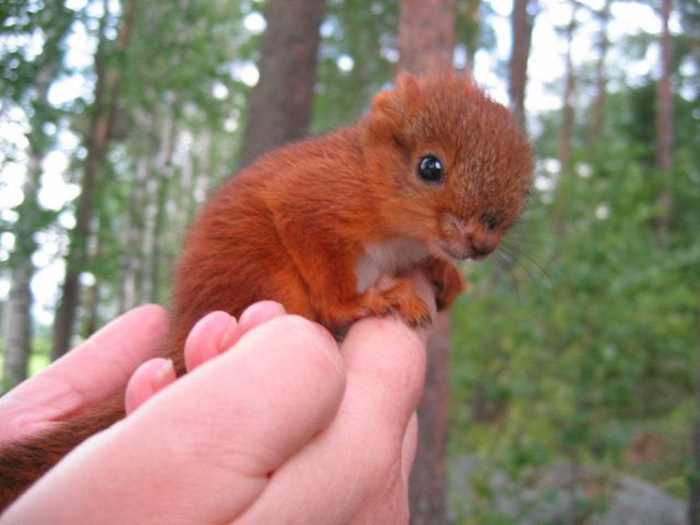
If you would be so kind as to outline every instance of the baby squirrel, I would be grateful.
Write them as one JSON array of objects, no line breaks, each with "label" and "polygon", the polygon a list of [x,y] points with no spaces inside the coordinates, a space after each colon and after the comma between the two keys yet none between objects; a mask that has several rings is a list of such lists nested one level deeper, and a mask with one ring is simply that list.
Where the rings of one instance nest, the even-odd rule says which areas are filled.
[{"label": "baby squirrel", "polygon": [[[353,126],[278,149],[265,155],[224,184],[205,206],[189,231],[179,262],[170,318],[168,348],[178,373],[184,373],[183,343],[194,324],[208,312],[221,309],[237,317],[251,303],[268,298],[282,303],[287,311],[318,321],[337,334],[360,317],[396,313],[411,326],[430,324],[430,312],[404,274],[415,267],[423,267],[435,286],[438,308],[448,308],[464,286],[454,261],[488,256],[519,216],[529,186],[532,167],[531,150],[519,126],[506,109],[486,96],[471,80],[450,74],[418,79],[404,73],[393,90],[381,92],[374,98],[369,115]],[[0,510],[81,441],[124,416],[122,395],[58,425],[55,429],[0,450]]]}]

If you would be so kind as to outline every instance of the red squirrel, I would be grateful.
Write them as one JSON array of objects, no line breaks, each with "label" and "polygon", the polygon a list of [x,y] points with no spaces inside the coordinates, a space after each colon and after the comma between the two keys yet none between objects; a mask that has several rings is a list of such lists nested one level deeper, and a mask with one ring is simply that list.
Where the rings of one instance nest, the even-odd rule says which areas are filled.
[{"label": "red squirrel", "polygon": [[[236,317],[251,303],[268,298],[282,303],[287,311],[319,322],[338,335],[357,318],[394,312],[412,327],[430,323],[430,312],[404,274],[415,267],[422,267],[435,285],[439,309],[448,308],[464,286],[455,260],[480,259],[491,253],[521,212],[529,186],[532,167],[530,147],[519,126],[506,109],[486,96],[470,79],[448,74],[418,79],[404,73],[393,90],[377,94],[368,115],[356,124],[328,135],[289,145],[267,154],[226,182],[203,208],[188,233],[178,264],[169,324],[168,352],[179,374],[184,373],[183,343],[194,324],[208,312],[221,309]],[[4,507],[81,441],[123,417],[123,395],[60,424],[46,434],[29,437],[0,451],[0,509]]]}]

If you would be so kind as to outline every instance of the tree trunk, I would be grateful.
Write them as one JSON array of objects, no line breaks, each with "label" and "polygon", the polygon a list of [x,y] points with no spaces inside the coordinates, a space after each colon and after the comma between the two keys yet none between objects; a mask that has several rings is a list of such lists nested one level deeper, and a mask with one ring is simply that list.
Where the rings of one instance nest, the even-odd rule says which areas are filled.
[{"label": "tree trunk", "polygon": [[119,291],[118,311],[123,312],[131,309],[142,303],[142,287],[144,244],[144,209],[148,206],[145,198],[146,188],[146,182],[149,170],[149,162],[147,154],[142,154],[137,160],[131,185],[129,210],[124,231],[127,253],[124,265],[124,273],[122,285]]},{"label": "tree trunk", "polygon": [[151,190],[148,195],[153,205],[149,222],[149,226],[151,233],[149,237],[150,242],[147,248],[149,266],[148,270],[149,278],[148,293],[146,297],[149,302],[160,303],[163,297],[162,275],[168,273],[162,271],[163,261],[162,252],[164,236],[163,229],[167,222],[167,207],[169,191],[175,175],[174,171],[173,160],[178,132],[178,124],[176,120],[176,100],[171,100],[164,106],[164,114],[162,118],[162,129],[160,130],[159,149],[151,169]]},{"label": "tree trunk", "polygon": [[[514,0],[511,21],[513,40],[509,65],[509,98],[511,111],[520,124],[521,128],[527,133],[527,127],[525,107],[525,100],[527,81],[527,69],[531,45],[531,40],[534,23],[534,15],[528,14],[528,7],[534,5],[534,0]],[[511,257],[498,257],[494,259],[492,276],[489,287],[494,287],[504,279],[518,261],[519,253],[515,252]],[[477,405],[483,401],[483,393],[486,387],[478,384],[475,391],[473,411],[478,414],[483,412],[483,408]],[[516,285],[514,277],[510,285],[512,289]]]},{"label": "tree trunk", "polygon": [[96,280],[86,291],[84,301],[84,309],[85,313],[82,330],[82,337],[86,339],[100,328],[99,309],[100,294],[99,296],[100,281]]},{"label": "tree trunk", "polygon": [[426,525],[447,523],[447,447],[449,395],[450,323],[449,316],[444,313],[439,313],[432,334],[428,341],[428,363],[425,388],[423,398],[418,410],[419,432],[417,451],[411,475],[409,488],[410,522],[415,525]]},{"label": "tree trunk", "polygon": [[533,17],[527,13],[529,0],[514,0],[511,22],[512,26],[513,44],[511,50],[511,57],[509,71],[509,94],[511,110],[520,123],[522,128],[526,130],[525,109],[525,94],[527,79],[527,67],[530,51],[533,22]]},{"label": "tree trunk", "polygon": [[[428,343],[428,367],[423,400],[418,410],[419,429],[417,453],[413,467],[409,488],[411,524],[433,524],[446,522],[446,463],[448,422],[449,318],[446,313],[441,313],[436,320],[434,332]],[[427,74],[444,71],[451,71],[455,41],[455,0],[402,0],[399,24],[399,43],[400,57],[397,70],[420,74]]]},{"label": "tree trunk", "polygon": [[673,158],[673,133],[672,70],[672,43],[669,25],[669,20],[672,8],[672,0],[661,0],[662,33],[660,41],[661,53],[661,75],[658,83],[656,135],[657,145],[657,164],[660,175],[660,186],[655,199],[659,210],[655,223],[656,239],[661,244],[665,244],[669,234],[671,219],[672,200],[669,190]]},{"label": "tree trunk", "polygon": [[574,32],[576,27],[576,16],[578,5],[576,2],[572,2],[572,9],[571,18],[566,30],[567,43],[565,61],[565,82],[562,107],[558,149],[558,156],[561,167],[561,172],[564,173],[570,169],[571,157],[571,139],[574,116],[573,98],[575,87],[575,79],[572,54]]},{"label": "tree trunk", "polygon": [[[187,210],[187,225],[193,222],[197,209],[200,203],[197,196],[209,194],[214,183],[219,180],[219,176],[214,171],[215,162],[213,157],[214,141],[214,135],[207,129],[203,130],[198,138],[196,150],[189,164],[189,169],[191,172],[189,176],[189,191],[184,192],[182,196],[181,209]],[[197,157],[199,167],[196,178],[194,175],[195,171],[192,167],[194,162]]]},{"label": "tree trunk", "polygon": [[574,120],[574,107],[573,102],[575,87],[575,77],[572,54],[573,40],[576,27],[576,16],[579,5],[576,0],[571,0],[572,11],[570,21],[566,29],[566,35],[567,43],[565,59],[565,82],[561,114],[558,149],[558,156],[560,167],[555,208],[554,225],[558,238],[562,238],[566,231],[564,212],[567,200],[567,187],[572,170],[571,161],[571,139]]},{"label": "tree trunk", "polygon": [[[10,259],[10,290],[5,306],[3,325],[4,344],[3,391],[7,391],[24,380],[28,374],[28,361],[31,354],[33,327],[31,309],[33,298],[30,286],[35,270],[31,255],[37,250],[33,235],[39,226],[38,216],[41,212],[37,201],[41,172],[41,164],[44,154],[43,149],[37,150],[32,146],[29,153],[29,160],[27,168],[27,177],[22,189],[24,200],[19,209],[19,217],[16,224],[15,239],[15,247]],[[42,123],[33,118],[32,129],[28,137],[30,144],[34,145],[41,142],[40,137]],[[37,87],[40,104],[46,104],[46,96],[50,82],[47,74],[45,83]]]},{"label": "tree trunk", "polygon": [[[95,59],[96,85],[89,132],[86,141],[87,156],[84,163],[81,184],[81,193],[78,199],[75,228],[72,234],[66,264],[66,275],[63,285],[60,303],[56,311],[52,342],[52,359],[56,359],[68,351],[71,338],[74,332],[76,315],[80,296],[80,283],[79,276],[88,256],[87,246],[92,229],[94,214],[95,196],[98,174],[109,143],[109,132],[117,112],[116,101],[122,68],[118,65],[109,69],[105,65],[105,48],[108,40],[105,33],[109,2],[105,0],[104,8],[105,13],[101,22],[98,47]],[[131,2],[126,7],[115,52],[117,56],[122,55],[128,47],[135,18],[136,2]]]},{"label": "tree trunk", "polygon": [[689,493],[688,520],[689,525],[700,525],[700,300],[696,309],[696,330],[699,360],[696,366],[696,383],[695,387],[696,391],[696,416],[692,428],[691,444],[692,448],[692,472],[690,477],[691,483],[691,488]]},{"label": "tree trunk", "polygon": [[166,223],[166,210],[168,191],[172,181],[173,174],[167,169],[165,169],[156,193],[156,197],[153,222],[153,234],[151,238],[150,254],[149,258],[150,268],[150,280],[151,278],[149,302],[159,304],[163,298],[162,271],[162,263],[163,229]]},{"label": "tree trunk", "polygon": [[261,53],[258,67],[260,74],[259,82],[252,92],[247,124],[239,165],[243,167],[260,155],[285,143],[303,138],[306,133],[310,119],[316,75],[317,54],[320,40],[320,27],[326,8],[326,0],[269,0],[266,11],[267,28],[261,39]]},{"label": "tree trunk", "polygon": [[589,141],[590,150],[595,154],[603,127],[604,121],[604,113],[607,90],[607,83],[605,65],[610,42],[608,38],[608,24],[610,19],[610,15],[612,0],[606,0],[603,8],[599,15],[601,26],[598,45],[599,52],[595,70],[595,77],[596,93],[593,105],[591,127],[591,133]]},{"label": "tree trunk", "polygon": [[59,72],[63,58],[63,53],[57,51],[72,25],[73,15],[67,16],[63,2],[58,2],[47,8],[55,22],[45,30],[45,54],[36,61],[40,64],[34,86],[35,96],[33,104],[34,112],[30,119],[30,131],[27,137],[29,145],[29,155],[26,180],[22,188],[24,200],[18,209],[19,216],[15,226],[15,248],[10,258],[10,291],[6,302],[3,327],[4,345],[3,390],[8,390],[25,379],[28,373],[28,361],[30,356],[33,333],[33,323],[31,311],[33,300],[30,286],[35,270],[32,260],[36,247],[33,234],[42,226],[40,216],[42,212],[37,201],[42,170],[41,165],[46,152],[47,140],[44,134],[45,113],[42,109],[49,107],[48,96],[49,88]]},{"label": "tree trunk", "polygon": [[400,56],[398,64],[398,71],[405,71],[415,74],[425,74],[448,71],[452,71],[455,40],[455,0],[402,0],[399,24],[399,44]]},{"label": "tree trunk", "polygon": [[9,295],[6,301],[3,320],[4,344],[3,383],[0,393],[8,391],[25,379],[28,374],[28,360],[31,352],[32,322],[31,310],[32,298],[30,287],[31,279],[34,273],[34,267],[30,258],[25,258],[18,267],[14,268],[12,272],[12,281]]},{"label": "tree trunk", "polygon": [[145,264],[148,229],[147,217],[151,198],[148,185],[152,170],[153,159],[157,154],[158,147],[155,127],[159,108],[136,107],[134,111],[134,125],[137,135],[132,137],[139,145],[134,161],[133,173],[129,181],[129,198],[128,211],[122,232],[124,244],[127,248],[121,268],[123,273],[121,284],[117,292],[117,312],[122,313],[144,303]]}]

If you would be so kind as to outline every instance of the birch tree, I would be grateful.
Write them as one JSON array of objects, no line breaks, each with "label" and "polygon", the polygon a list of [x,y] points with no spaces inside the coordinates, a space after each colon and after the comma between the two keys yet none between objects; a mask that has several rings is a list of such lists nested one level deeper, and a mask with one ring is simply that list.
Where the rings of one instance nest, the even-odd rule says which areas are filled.
[{"label": "birch tree", "polygon": [[129,44],[136,13],[136,2],[123,4],[124,11],[117,41],[113,49],[109,50],[110,44],[107,22],[110,16],[109,1],[105,0],[103,4],[103,13],[98,34],[99,41],[95,57],[95,72],[96,78],[93,104],[91,108],[90,125],[84,141],[87,153],[82,169],[81,192],[78,198],[76,214],[76,225],[71,235],[70,247],[66,260],[66,272],[61,291],[61,298],[55,314],[51,354],[52,359],[56,359],[68,351],[73,333],[80,299],[80,274],[88,258],[88,243],[94,227],[95,203],[99,173],[110,142],[110,131],[113,127],[117,112],[118,96],[123,68],[122,58]]},{"label": "birch tree", "polygon": [[[15,247],[8,263],[10,270],[10,289],[3,317],[4,357],[3,366],[3,385],[7,390],[27,377],[28,361],[32,347],[33,329],[31,284],[35,271],[32,258],[37,248],[35,233],[46,226],[53,217],[41,207],[38,200],[43,161],[52,141],[46,132],[46,126],[55,122],[59,114],[51,105],[48,98],[49,89],[63,68],[64,50],[64,41],[73,22],[74,12],[66,8],[63,1],[48,4],[41,11],[21,13],[30,6],[26,2],[17,7],[20,11],[14,14],[20,20],[25,17],[28,21],[25,31],[38,30],[43,36],[42,53],[36,58],[23,60],[17,69],[22,70],[20,75],[3,75],[5,82],[4,93],[27,107],[30,116],[28,132],[26,136],[28,145],[25,182],[22,187],[23,201],[17,209],[17,220],[12,228],[15,240]],[[9,25],[3,29],[18,32],[20,28]],[[3,56],[3,71],[6,63]]]}]

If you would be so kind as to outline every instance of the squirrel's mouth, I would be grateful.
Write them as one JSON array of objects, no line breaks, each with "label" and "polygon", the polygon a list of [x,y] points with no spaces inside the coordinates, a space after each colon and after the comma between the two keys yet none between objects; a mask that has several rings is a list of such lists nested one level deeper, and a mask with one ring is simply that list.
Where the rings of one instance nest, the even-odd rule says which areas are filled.
[{"label": "squirrel's mouth", "polygon": [[484,259],[494,251],[497,246],[497,242],[490,242],[486,243],[480,242],[475,242],[470,238],[465,239],[440,239],[431,244],[433,255],[450,260],[456,260],[461,261],[471,259],[479,261]]},{"label": "squirrel's mouth", "polygon": [[480,253],[476,251],[473,247],[469,246],[459,246],[455,247],[451,246],[443,246],[442,249],[446,254],[454,259],[459,260],[464,260],[468,259],[481,260],[487,257],[490,252],[486,253]]},{"label": "squirrel's mouth", "polygon": [[431,251],[434,256],[445,259],[461,261],[469,259],[478,260],[483,260],[490,254],[492,250],[480,252],[468,243],[453,243],[441,241],[431,244]]}]

